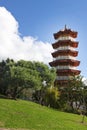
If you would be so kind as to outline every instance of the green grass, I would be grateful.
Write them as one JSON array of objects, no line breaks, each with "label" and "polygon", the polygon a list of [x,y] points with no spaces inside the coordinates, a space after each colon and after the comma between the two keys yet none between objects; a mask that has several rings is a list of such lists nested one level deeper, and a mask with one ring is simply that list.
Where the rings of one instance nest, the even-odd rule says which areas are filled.
[{"label": "green grass", "polygon": [[4,99],[0,99],[0,128],[13,128],[23,130],[56,130],[87,130],[87,119],[85,116],[85,122],[83,124],[81,123],[82,117],[83,116],[79,115],[67,113],[62,112],[55,110],[42,106],[39,105],[31,102],[20,100],[17,101],[13,100]]}]

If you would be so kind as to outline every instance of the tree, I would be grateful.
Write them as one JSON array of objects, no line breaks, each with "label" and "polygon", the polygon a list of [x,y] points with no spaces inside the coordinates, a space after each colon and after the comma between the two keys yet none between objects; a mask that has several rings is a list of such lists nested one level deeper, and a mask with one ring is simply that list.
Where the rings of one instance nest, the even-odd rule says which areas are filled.
[{"label": "tree", "polygon": [[46,86],[50,86],[53,83],[55,72],[53,69],[51,69],[46,65],[42,63],[38,62],[34,62],[21,60],[16,62],[12,59],[10,59],[8,58],[7,60],[0,62],[0,93],[8,96],[13,98],[20,97],[20,93],[22,98],[22,96],[23,92],[22,94],[23,89],[27,89],[29,91],[28,87],[29,88],[32,88],[32,92],[33,90],[35,91],[40,90],[43,86],[44,85],[43,82],[44,82]]},{"label": "tree", "polygon": [[68,82],[67,86],[61,90],[61,97],[60,95],[61,99],[63,98],[65,106],[65,110],[71,112],[75,112],[75,109],[78,113],[78,110],[81,104],[82,98],[82,89],[84,85],[82,81],[82,76],[78,75],[80,76],[75,76],[73,75],[72,77]]},{"label": "tree", "polygon": [[46,65],[46,64],[38,62],[35,62],[35,68],[38,72],[40,77],[41,77],[41,81],[44,82],[42,81],[46,81],[47,86],[50,86],[54,84],[54,81],[56,76],[56,72],[54,68],[48,68],[50,67]]},{"label": "tree", "polygon": [[6,90],[7,91],[10,78],[10,65],[11,67],[14,63],[14,61],[9,59],[9,57],[6,61],[2,60],[4,61],[0,62],[0,93],[2,94],[6,94]]},{"label": "tree", "polygon": [[41,82],[39,80],[38,75],[36,71],[33,72],[33,71],[27,68],[19,66],[15,66],[14,68],[14,66],[10,68],[10,78],[8,90],[9,94],[15,99],[18,95],[19,97],[19,95],[24,88],[27,88],[25,89],[30,88],[36,89],[39,88],[41,86]]},{"label": "tree", "polygon": [[58,108],[59,106],[58,101],[60,94],[57,88],[55,87],[49,87],[51,88],[47,88],[47,90],[46,90],[44,99],[46,106],[49,106],[54,108]]}]

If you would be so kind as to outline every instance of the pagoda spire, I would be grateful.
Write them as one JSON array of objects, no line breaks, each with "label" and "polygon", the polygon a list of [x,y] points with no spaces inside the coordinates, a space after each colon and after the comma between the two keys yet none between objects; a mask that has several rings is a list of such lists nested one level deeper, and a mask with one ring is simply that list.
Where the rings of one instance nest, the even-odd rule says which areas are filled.
[{"label": "pagoda spire", "polygon": [[65,25],[65,31],[67,28],[65,23]]}]

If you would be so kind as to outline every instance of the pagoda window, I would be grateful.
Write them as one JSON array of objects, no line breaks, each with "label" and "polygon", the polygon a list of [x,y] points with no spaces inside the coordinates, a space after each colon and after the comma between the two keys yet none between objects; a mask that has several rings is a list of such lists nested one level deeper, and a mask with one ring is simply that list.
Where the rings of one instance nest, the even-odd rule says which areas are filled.
[{"label": "pagoda window", "polygon": [[63,59],[71,59],[75,60],[75,57],[71,56],[59,56],[55,58],[54,57],[54,61],[56,58],[56,60]]},{"label": "pagoda window", "polygon": [[75,39],[69,36],[62,36],[58,38],[57,41],[66,40],[76,41],[75,40]]},{"label": "pagoda window", "polygon": [[66,49],[75,50],[75,48],[68,46],[61,46],[57,48],[56,51],[63,50],[68,50]]},{"label": "pagoda window", "polygon": [[69,65],[65,66],[67,65],[63,66],[58,66],[55,68],[60,70],[63,69],[71,69],[75,70],[77,68]]}]

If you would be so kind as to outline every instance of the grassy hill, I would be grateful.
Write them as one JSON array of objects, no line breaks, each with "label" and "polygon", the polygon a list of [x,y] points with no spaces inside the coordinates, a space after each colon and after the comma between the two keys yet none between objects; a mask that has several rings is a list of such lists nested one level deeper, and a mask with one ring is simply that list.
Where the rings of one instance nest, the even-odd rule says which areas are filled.
[{"label": "grassy hill", "polygon": [[85,118],[85,123],[83,124],[81,123],[81,119],[82,119],[81,115],[71,114],[62,112],[55,110],[42,106],[39,105],[31,102],[19,100],[17,101],[4,99],[0,99],[0,128],[12,128],[10,129],[13,130],[15,129],[11,129],[14,128],[18,130],[87,130],[87,118]]}]

